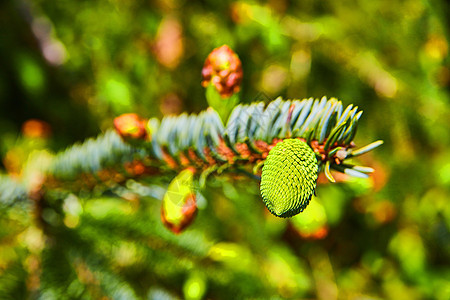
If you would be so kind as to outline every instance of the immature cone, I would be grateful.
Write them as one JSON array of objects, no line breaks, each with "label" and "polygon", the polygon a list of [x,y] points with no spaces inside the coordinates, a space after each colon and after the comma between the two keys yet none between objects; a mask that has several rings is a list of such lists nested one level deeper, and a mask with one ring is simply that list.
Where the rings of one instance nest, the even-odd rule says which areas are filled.
[{"label": "immature cone", "polygon": [[239,92],[243,74],[241,61],[235,52],[226,45],[220,47],[213,50],[206,59],[202,72],[203,79],[202,84],[206,88],[211,82],[217,91],[221,96],[223,98],[227,98],[235,93]]},{"label": "immature cone", "polygon": [[193,220],[197,211],[196,198],[193,188],[193,170],[189,169],[185,169],[172,180],[164,197],[161,208],[161,218],[163,223],[168,229],[177,234],[181,233]]},{"label": "immature cone", "polygon": [[306,208],[315,190],[318,173],[318,164],[315,154],[309,146],[304,142],[298,139],[286,139],[274,146],[270,151],[265,161],[262,171],[260,188],[263,200],[269,211],[273,214],[279,217],[290,217],[297,214]]},{"label": "immature cone", "polygon": [[114,125],[117,132],[122,138],[127,139],[147,139],[147,132],[145,128],[145,121],[138,116],[137,114],[133,113],[129,113],[127,114],[123,114],[119,116],[114,119]]}]

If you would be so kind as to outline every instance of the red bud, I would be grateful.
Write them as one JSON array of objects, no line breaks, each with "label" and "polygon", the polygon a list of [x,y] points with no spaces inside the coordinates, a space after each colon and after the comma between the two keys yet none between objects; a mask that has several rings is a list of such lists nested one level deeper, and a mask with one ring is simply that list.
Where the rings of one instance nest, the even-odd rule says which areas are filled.
[{"label": "red bud", "polygon": [[227,98],[240,90],[240,85],[242,80],[243,74],[241,61],[235,52],[226,45],[220,47],[213,50],[206,59],[202,72],[203,79],[202,84],[206,88],[211,82],[223,98]]},{"label": "red bud", "polygon": [[191,193],[186,197],[183,205],[178,208],[181,210],[181,217],[175,221],[168,218],[164,205],[162,205],[161,210],[161,219],[163,223],[168,229],[177,234],[181,233],[193,220],[195,216],[197,211],[197,207],[195,194]]},{"label": "red bud", "polygon": [[118,117],[114,118],[114,125],[116,130],[121,137],[131,139],[147,139],[147,132],[145,129],[145,120],[141,119],[137,114],[133,113],[129,113],[127,114],[123,114]]}]

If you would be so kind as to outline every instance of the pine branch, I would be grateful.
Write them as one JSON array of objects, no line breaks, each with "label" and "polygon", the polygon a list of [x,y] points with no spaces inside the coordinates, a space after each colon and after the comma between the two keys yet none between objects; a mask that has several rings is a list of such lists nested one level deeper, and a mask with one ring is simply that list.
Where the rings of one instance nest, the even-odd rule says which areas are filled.
[{"label": "pine branch", "polygon": [[[114,124],[118,133],[109,131],[95,139],[89,139],[81,144],[75,145],[56,155],[46,169],[42,170],[44,179],[36,186],[28,187],[31,198],[43,207],[43,198],[63,199],[62,193],[94,191],[98,194],[114,188],[130,179],[144,179],[178,172],[163,200],[162,217],[166,226],[176,233],[181,232],[194,218],[197,207],[194,181],[182,179],[194,177],[202,188],[208,176],[213,173],[220,174],[226,172],[238,174],[243,173],[261,180],[261,193],[263,200],[270,212],[279,217],[290,217],[304,210],[315,192],[318,172],[324,172],[329,181],[335,182],[330,169],[357,177],[367,177],[372,168],[348,164],[345,159],[363,154],[381,145],[381,140],[354,151],[353,141],[362,112],[356,106],[350,105],[344,109],[342,103],[334,98],[329,99],[282,100],[280,96],[265,107],[263,102],[235,106],[225,127],[218,113],[211,107],[199,114],[164,117],[161,121],[154,118],[146,121],[134,114],[126,114],[115,119]],[[22,197],[20,191],[11,190]]]},{"label": "pine branch", "polygon": [[27,192],[24,186],[15,180],[5,175],[0,175],[0,207],[9,207],[13,205],[25,203],[28,198]]},{"label": "pine branch", "polygon": [[[265,107],[262,102],[245,105],[238,105],[231,114],[225,127],[218,114],[211,108],[196,115],[171,116],[163,118],[161,122],[156,119],[149,120],[147,125],[148,139],[134,139],[125,144],[114,132],[110,131],[96,139],[90,139],[80,145],[76,145],[57,155],[47,172],[48,177],[47,186],[54,187],[71,180],[69,189],[74,190],[110,181],[120,182],[128,178],[154,175],[172,170],[178,172],[188,167],[194,168],[197,174],[208,174],[216,172],[245,170],[259,174],[259,169],[272,148],[283,139],[296,138],[306,142],[316,154],[319,170],[323,170],[330,181],[334,181],[331,175],[330,169],[356,176],[366,177],[373,169],[345,164],[345,159],[359,155],[380,145],[382,141],[378,141],[354,152],[353,139],[356,133],[359,119],[363,113],[351,104],[344,110],[341,102],[333,98],[328,101],[324,96],[322,99],[288,100],[277,99]],[[79,184],[72,184],[76,178]]]}]

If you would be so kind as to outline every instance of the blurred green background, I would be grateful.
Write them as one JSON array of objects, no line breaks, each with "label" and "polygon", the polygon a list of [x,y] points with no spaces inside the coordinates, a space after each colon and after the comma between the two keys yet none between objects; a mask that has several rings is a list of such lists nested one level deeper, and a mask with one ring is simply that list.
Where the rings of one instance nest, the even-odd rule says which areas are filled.
[{"label": "blurred green background", "polygon": [[[123,198],[92,195],[73,195],[38,212],[32,206],[0,208],[0,299],[11,299],[383,299],[450,299],[450,68],[449,49],[450,5],[445,0],[363,1],[352,0],[338,1],[211,1],[162,0],[156,1],[79,1],[7,0],[0,3],[0,152],[2,172],[18,178],[25,176],[23,167],[32,151],[57,151],[112,127],[112,119],[121,113],[136,112],[145,117],[201,111],[207,106],[203,89],[200,84],[203,62],[213,48],[227,44],[238,54],[243,63],[244,77],[241,93],[242,102],[267,101],[280,95],[286,98],[337,97],[346,105],[355,103],[364,111],[355,141],[360,146],[378,139],[386,141],[382,147],[361,157],[360,162],[377,170],[368,180],[343,178],[346,182],[326,185],[320,178],[316,196],[306,211],[290,220],[278,219],[267,213],[260,198],[257,182],[241,178],[216,177],[211,179],[199,202],[200,210],[195,221],[184,234],[176,236],[162,226],[159,217],[160,201],[171,178],[159,178],[154,182],[130,182],[123,191]],[[36,213],[46,223],[45,230],[36,223]]]}]

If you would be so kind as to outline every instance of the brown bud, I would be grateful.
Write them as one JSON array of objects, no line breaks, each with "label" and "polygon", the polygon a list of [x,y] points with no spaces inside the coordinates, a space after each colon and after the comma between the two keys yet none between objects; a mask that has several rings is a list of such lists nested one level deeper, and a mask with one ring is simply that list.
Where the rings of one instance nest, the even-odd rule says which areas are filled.
[{"label": "brown bud", "polygon": [[146,139],[148,135],[145,129],[145,120],[141,119],[137,114],[133,113],[129,113],[127,114],[123,114],[119,116],[114,119],[114,125],[116,130],[121,137],[127,139]]},{"label": "brown bud", "polygon": [[223,98],[228,98],[233,94],[239,92],[243,74],[241,61],[235,52],[226,45],[220,47],[213,50],[206,59],[202,72],[203,81],[202,84],[205,88],[210,84],[212,84]]},{"label": "brown bud", "polygon": [[34,119],[30,119],[25,122],[22,126],[22,132],[24,136],[32,138],[46,138],[50,136],[51,134],[51,128],[49,124],[41,120]]},{"label": "brown bud", "polygon": [[193,220],[197,211],[196,196],[193,187],[194,169],[188,168],[178,174],[171,182],[163,199],[161,207],[161,218],[163,223],[168,229],[177,234],[181,233]]},{"label": "brown bud", "polygon": [[187,195],[183,202],[185,202],[179,208],[181,213],[179,217],[175,219],[169,217],[170,212],[167,211],[164,205],[161,208],[161,219],[166,228],[177,234],[181,233],[187,226],[191,224],[196,214],[197,210],[196,197],[194,193],[192,193]]}]

